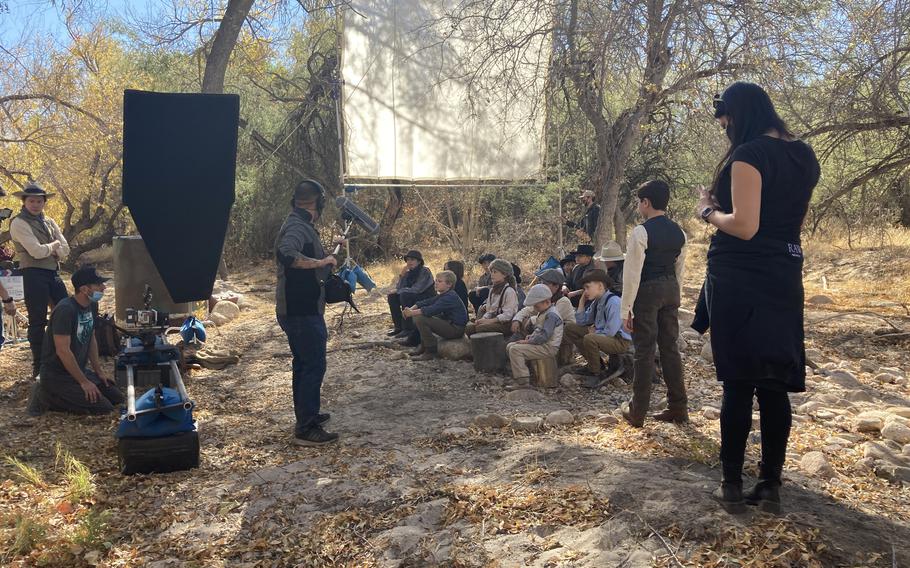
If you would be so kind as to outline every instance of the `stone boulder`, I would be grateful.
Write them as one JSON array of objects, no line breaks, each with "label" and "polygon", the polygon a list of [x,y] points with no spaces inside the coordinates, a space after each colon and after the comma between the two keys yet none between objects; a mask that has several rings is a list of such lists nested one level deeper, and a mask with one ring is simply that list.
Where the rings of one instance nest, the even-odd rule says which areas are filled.
[{"label": "stone boulder", "polygon": [[517,431],[536,432],[540,430],[543,424],[543,419],[539,417],[516,417],[511,424],[512,428]]},{"label": "stone boulder", "polygon": [[549,426],[557,426],[566,425],[574,423],[575,419],[572,413],[566,410],[557,410],[552,412],[551,412],[546,416],[545,423]]},{"label": "stone boulder", "polygon": [[451,427],[443,430],[442,435],[446,437],[460,437],[468,435],[470,431],[466,428],[460,427]]},{"label": "stone boulder", "polygon": [[881,434],[884,439],[892,441],[902,445],[910,443],[910,427],[896,420],[888,420],[881,430]]},{"label": "stone boulder", "polygon": [[710,363],[714,362],[713,354],[710,342],[706,342],[703,346],[701,350],[701,357]]},{"label": "stone boulder", "polygon": [[226,300],[222,300],[217,303],[212,311],[212,315],[218,314],[224,316],[230,321],[236,318],[240,313],[240,309],[236,303]]},{"label": "stone boulder", "polygon": [[212,323],[216,326],[220,327],[228,323],[232,320],[221,313],[216,313],[214,312],[210,314],[210,319]]},{"label": "stone boulder", "polygon": [[482,428],[491,428],[495,429],[502,428],[509,425],[509,420],[502,416],[495,414],[481,414],[474,417],[472,424],[477,427]]},{"label": "stone boulder", "polygon": [[869,411],[861,413],[854,418],[854,429],[858,432],[880,432],[884,425],[884,420],[880,413],[876,411]]},{"label": "stone boulder", "polygon": [[702,408],[702,413],[705,418],[709,420],[718,420],[720,417],[720,410],[714,407],[706,406]]},{"label": "stone boulder", "polygon": [[836,472],[827,460],[823,452],[819,451],[813,451],[804,455],[800,461],[800,468],[808,474],[825,479],[829,479],[836,476]]},{"label": "stone boulder", "polygon": [[880,383],[887,384],[894,384],[898,381],[898,377],[890,373],[878,373],[874,378],[875,381]]},{"label": "stone boulder", "polygon": [[566,373],[560,377],[560,385],[565,388],[573,388],[577,387],[580,383],[578,376],[570,373]]},{"label": "stone boulder", "polygon": [[830,305],[836,303],[831,297],[824,295],[815,295],[810,297],[807,301],[811,304],[818,305]]},{"label": "stone boulder", "polygon": [[513,402],[539,402],[545,399],[544,395],[539,391],[532,389],[519,389],[510,392],[505,396],[506,400]]},{"label": "stone boulder", "polygon": [[830,372],[828,379],[829,382],[836,384],[846,389],[855,389],[862,386],[862,385],[852,373],[842,369],[841,369]]},{"label": "stone boulder", "polygon": [[441,358],[455,361],[472,359],[472,352],[470,342],[465,336],[461,338],[452,340],[440,339],[438,343],[438,352]]}]

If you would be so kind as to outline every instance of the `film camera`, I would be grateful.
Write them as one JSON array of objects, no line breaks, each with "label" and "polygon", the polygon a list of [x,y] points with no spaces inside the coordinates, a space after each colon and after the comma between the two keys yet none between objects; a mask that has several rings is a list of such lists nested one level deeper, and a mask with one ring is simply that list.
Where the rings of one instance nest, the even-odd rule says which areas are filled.
[{"label": "film camera", "polygon": [[126,318],[125,322],[128,327],[137,328],[167,327],[169,323],[169,313],[159,311],[150,308],[152,299],[152,291],[150,287],[146,285],[143,299],[144,309],[138,309],[130,308],[126,309]]}]

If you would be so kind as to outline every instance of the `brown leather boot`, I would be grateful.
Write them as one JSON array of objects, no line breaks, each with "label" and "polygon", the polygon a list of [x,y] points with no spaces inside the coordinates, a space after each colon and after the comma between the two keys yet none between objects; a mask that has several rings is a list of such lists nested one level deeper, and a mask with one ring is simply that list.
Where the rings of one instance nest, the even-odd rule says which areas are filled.
[{"label": "brown leather boot", "polygon": [[688,423],[689,419],[687,410],[681,410],[683,411],[676,410],[664,409],[664,410],[652,416],[652,419],[663,422],[670,422],[678,424]]},{"label": "brown leather boot", "polygon": [[643,417],[637,417],[632,414],[631,408],[629,403],[622,403],[621,410],[622,416],[630,425],[634,427],[639,428],[643,427],[644,419]]}]

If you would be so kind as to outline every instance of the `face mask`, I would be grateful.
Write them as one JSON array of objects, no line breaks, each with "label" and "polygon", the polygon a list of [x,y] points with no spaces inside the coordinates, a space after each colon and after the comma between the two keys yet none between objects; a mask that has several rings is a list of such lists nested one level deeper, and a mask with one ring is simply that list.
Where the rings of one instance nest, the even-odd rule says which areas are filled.
[{"label": "face mask", "polygon": [[99,300],[101,300],[103,296],[103,292],[101,291],[93,291],[90,295],[90,300],[96,303],[101,301]]}]

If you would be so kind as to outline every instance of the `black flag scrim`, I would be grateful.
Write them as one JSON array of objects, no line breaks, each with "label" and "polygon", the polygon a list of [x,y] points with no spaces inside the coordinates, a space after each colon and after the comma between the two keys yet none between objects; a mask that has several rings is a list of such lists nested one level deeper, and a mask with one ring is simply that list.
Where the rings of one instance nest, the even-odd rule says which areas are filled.
[{"label": "black flag scrim", "polygon": [[210,298],[225,238],[234,192],[239,106],[238,95],[161,93],[127,90],[124,94],[123,175],[122,185],[123,199],[173,300],[179,303]]}]

